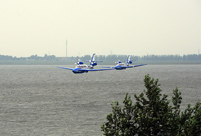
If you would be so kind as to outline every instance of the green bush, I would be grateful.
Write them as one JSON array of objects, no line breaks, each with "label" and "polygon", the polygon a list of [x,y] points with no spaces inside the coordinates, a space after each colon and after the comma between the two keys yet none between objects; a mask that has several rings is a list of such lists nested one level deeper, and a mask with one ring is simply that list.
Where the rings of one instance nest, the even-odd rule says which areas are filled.
[{"label": "green bush", "polygon": [[171,102],[167,99],[167,95],[161,93],[160,84],[158,84],[158,79],[155,80],[148,75],[145,75],[144,81],[146,89],[142,93],[138,95],[134,94],[135,103],[132,102],[131,97],[127,94],[125,95],[123,103],[123,107],[121,107],[117,101],[112,103],[112,113],[106,116],[107,122],[101,125],[101,129],[104,135],[109,136],[132,136],[136,135],[141,136],[201,136],[201,103],[197,102],[195,106],[191,107],[190,105],[183,111],[180,110],[180,106],[182,102],[181,92],[179,92],[177,87],[174,91],[173,89],[173,94]]}]

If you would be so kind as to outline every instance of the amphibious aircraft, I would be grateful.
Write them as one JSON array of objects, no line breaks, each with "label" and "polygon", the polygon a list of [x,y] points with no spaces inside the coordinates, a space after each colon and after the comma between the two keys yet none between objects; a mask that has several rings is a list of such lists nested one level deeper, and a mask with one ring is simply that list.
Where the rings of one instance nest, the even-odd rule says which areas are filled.
[{"label": "amphibious aircraft", "polygon": [[72,70],[72,72],[76,74],[79,73],[88,73],[90,71],[101,71],[110,70],[114,70],[112,68],[102,69],[94,69],[94,65],[95,66],[98,64],[96,63],[101,61],[95,61],[95,54],[93,54],[91,59],[90,62],[89,60],[90,64],[89,66],[83,63],[82,61],[78,60],[78,62],[74,64],[78,64],[74,67],[76,68],[71,68],[56,66],[59,68],[65,69]]},{"label": "amphibious aircraft", "polygon": [[145,64],[133,65],[129,65],[132,64],[132,60],[130,60],[130,55],[128,55],[126,62],[126,64],[121,62],[122,61],[115,62],[117,65],[114,67],[103,67],[106,68],[112,68],[118,70],[122,70],[128,68],[132,68],[146,65],[148,64]]}]

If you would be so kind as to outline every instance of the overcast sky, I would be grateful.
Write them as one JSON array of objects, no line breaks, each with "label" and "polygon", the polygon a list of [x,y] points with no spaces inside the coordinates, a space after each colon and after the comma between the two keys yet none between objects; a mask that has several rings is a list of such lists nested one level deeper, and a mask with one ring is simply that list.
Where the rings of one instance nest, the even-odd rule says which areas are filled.
[{"label": "overcast sky", "polygon": [[79,56],[96,53],[98,55],[107,55],[112,54],[123,55],[138,55],[140,56],[148,54],[164,55],[175,54],[181,55],[186,54],[197,54],[201,48],[201,0],[0,0],[0,55],[9,55],[19,57],[26,57],[37,54],[39,56],[43,56],[47,54],[59,56],[66,56],[66,38],[68,47],[67,56]]}]

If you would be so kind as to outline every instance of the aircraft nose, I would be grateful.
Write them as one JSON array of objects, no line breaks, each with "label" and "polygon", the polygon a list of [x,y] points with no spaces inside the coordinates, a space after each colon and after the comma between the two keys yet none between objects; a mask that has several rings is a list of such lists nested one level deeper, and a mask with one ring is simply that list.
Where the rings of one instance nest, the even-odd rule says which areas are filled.
[{"label": "aircraft nose", "polygon": [[82,73],[82,72],[78,70],[81,68],[76,68],[71,71],[74,73]]},{"label": "aircraft nose", "polygon": [[77,71],[77,68],[76,68],[71,71],[74,73],[78,72]]}]

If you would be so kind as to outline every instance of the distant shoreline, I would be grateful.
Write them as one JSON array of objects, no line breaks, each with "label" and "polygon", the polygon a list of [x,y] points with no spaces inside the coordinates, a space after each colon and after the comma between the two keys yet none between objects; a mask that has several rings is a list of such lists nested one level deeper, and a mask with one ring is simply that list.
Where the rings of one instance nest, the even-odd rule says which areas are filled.
[{"label": "distant shoreline", "polygon": [[[91,59],[91,55],[87,55],[79,57],[57,57],[54,55],[49,55],[45,54],[42,58],[42,56],[32,55],[29,57],[23,57],[19,58],[11,56],[4,55],[0,55],[0,65],[73,65],[79,60],[87,64],[90,62],[86,62]],[[153,55],[135,56],[131,55],[131,59],[133,62],[133,64],[140,64],[159,65],[172,65],[177,64],[175,65],[182,64],[201,64],[201,54],[190,54],[186,55],[181,55],[183,56],[177,55]],[[98,55],[94,58],[97,60],[101,60],[104,62],[98,62],[98,65],[116,65],[115,62],[118,61],[125,62],[126,60],[128,55]]]},{"label": "distant shoreline", "polygon": [[[68,61],[53,61],[37,60],[28,61],[22,60],[5,60],[7,61],[3,60],[4,61],[0,60],[0,65],[75,65],[76,62]],[[133,63],[133,65],[137,64],[141,64],[156,65],[188,65],[192,64],[197,65],[201,64],[201,62],[197,61],[137,61]],[[99,65],[116,65],[115,62],[109,61],[104,61],[106,62],[101,62],[97,64]],[[90,64],[87,62],[85,62],[86,65]]]}]

